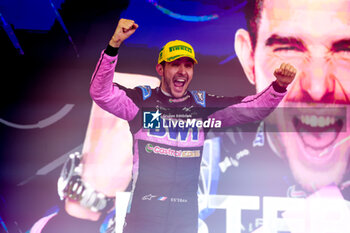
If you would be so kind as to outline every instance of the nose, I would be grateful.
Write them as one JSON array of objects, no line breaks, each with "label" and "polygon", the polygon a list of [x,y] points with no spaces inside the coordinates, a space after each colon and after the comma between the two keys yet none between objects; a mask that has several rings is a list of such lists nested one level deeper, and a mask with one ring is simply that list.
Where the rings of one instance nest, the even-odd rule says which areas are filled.
[{"label": "nose", "polygon": [[184,65],[183,63],[179,65],[178,69],[178,73],[184,75],[186,74],[186,70],[185,63]]},{"label": "nose", "polygon": [[332,75],[332,70],[330,66],[324,58],[314,58],[306,64],[301,75],[299,82],[300,82],[300,87],[306,96],[303,96],[313,102],[333,102],[334,100],[335,82],[335,78],[333,74]]}]

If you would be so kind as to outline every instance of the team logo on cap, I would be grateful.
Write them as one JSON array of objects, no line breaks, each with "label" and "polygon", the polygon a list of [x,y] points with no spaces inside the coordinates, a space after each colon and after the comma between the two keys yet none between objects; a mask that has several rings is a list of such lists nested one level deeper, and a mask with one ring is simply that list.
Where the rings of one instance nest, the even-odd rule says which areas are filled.
[{"label": "team logo on cap", "polygon": [[184,50],[190,53],[193,53],[191,48],[188,47],[183,45],[179,45],[175,46],[169,47],[169,52],[171,52],[177,50]]}]

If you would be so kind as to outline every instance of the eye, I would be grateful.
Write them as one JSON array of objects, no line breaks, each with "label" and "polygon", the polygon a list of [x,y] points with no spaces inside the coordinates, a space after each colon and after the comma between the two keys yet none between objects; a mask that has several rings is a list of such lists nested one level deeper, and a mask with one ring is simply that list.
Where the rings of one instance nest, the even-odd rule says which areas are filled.
[{"label": "eye", "polygon": [[350,57],[350,40],[348,39],[343,39],[341,40],[336,42],[332,44],[330,50],[334,56],[336,58],[340,59],[344,59],[348,61],[349,61]]},{"label": "eye", "polygon": [[272,51],[277,52],[288,51],[303,52],[302,49],[299,48],[295,46],[286,46],[284,47],[280,47],[274,48],[274,50]]},{"label": "eye", "polygon": [[187,68],[192,68],[193,66],[194,65],[190,62],[188,63],[186,63],[185,66]]},{"label": "eye", "polygon": [[342,53],[349,54],[350,50],[350,47],[345,47],[343,48],[339,48],[334,51],[334,52],[338,53]]},{"label": "eye", "polygon": [[337,59],[349,62],[350,60],[350,49],[348,48],[346,49],[338,50],[333,52],[333,55],[335,59]]}]

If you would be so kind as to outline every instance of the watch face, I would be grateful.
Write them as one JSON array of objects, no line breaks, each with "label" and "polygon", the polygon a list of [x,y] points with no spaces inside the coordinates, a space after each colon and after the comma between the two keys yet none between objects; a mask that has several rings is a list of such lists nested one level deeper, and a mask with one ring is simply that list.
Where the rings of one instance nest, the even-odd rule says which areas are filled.
[{"label": "watch face", "polygon": [[74,172],[75,167],[79,165],[80,159],[78,158],[79,154],[80,153],[73,153],[75,154],[70,154],[69,157],[64,164],[62,169],[61,172],[60,176],[58,180],[57,187],[60,198],[62,201],[65,197],[65,190],[67,186],[70,179],[75,175]]}]

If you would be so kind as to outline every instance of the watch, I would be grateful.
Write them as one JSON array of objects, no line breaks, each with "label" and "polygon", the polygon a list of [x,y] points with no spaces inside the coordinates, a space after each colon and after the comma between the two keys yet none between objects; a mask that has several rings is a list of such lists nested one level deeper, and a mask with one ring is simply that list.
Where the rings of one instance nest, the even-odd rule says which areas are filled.
[{"label": "watch", "polygon": [[75,152],[70,154],[68,158],[64,164],[57,184],[58,194],[61,200],[63,200],[66,198],[79,202],[80,205],[91,210],[91,211],[98,212],[107,211],[113,207],[114,205],[115,198],[108,197],[104,194],[97,191],[87,183],[83,181],[81,177],[83,166],[81,162],[82,156],[79,152]]}]

